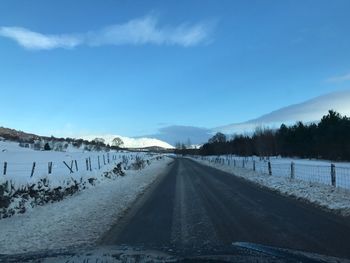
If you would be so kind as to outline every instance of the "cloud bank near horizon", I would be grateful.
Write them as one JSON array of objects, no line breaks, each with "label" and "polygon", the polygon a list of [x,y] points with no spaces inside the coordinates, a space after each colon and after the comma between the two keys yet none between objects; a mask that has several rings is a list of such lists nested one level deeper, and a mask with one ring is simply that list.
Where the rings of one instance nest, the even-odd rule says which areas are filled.
[{"label": "cloud bank near horizon", "polygon": [[[245,122],[226,125],[214,128],[196,127],[192,126],[176,125],[172,125],[163,127],[153,134],[131,137],[136,138],[147,137],[147,139],[157,139],[172,145],[174,146],[176,142],[187,143],[188,139],[190,140],[192,144],[202,144],[207,142],[209,138],[213,136],[217,132],[222,132],[228,135],[248,133],[252,132],[256,127],[261,126],[275,128],[279,127],[282,123],[289,124],[293,124],[298,121],[302,121],[305,123],[317,121],[331,109],[335,110],[341,114],[346,115],[350,117],[350,90],[344,90],[331,93],[314,98],[298,104],[296,104],[281,108],[259,117]],[[87,137],[88,132],[84,131],[85,136],[73,136],[73,134],[69,133],[69,137]],[[69,132],[71,132],[71,126],[67,125]],[[68,134],[59,134],[64,137]],[[99,136],[91,136],[94,138]]]},{"label": "cloud bank near horizon", "polygon": [[228,134],[250,132],[259,126],[278,126],[283,123],[290,124],[300,121],[307,122],[313,122],[321,119],[321,117],[328,113],[329,110],[334,110],[344,115],[350,116],[350,90],[344,90],[331,93],[314,98],[298,104],[296,104],[281,108],[259,117],[245,122],[221,126],[213,129],[213,131],[220,131]]},{"label": "cloud bank near horizon", "polygon": [[206,128],[178,125],[170,125],[172,126],[163,127],[158,130],[158,133],[150,135],[149,136],[160,140],[165,141],[173,145],[174,145],[178,142],[183,143],[187,143],[189,139],[192,144],[201,144],[206,142],[212,135],[211,130]]},{"label": "cloud bank near horizon", "polygon": [[222,132],[228,135],[250,133],[260,126],[274,128],[279,127],[282,123],[289,124],[293,124],[298,121],[302,121],[305,123],[317,121],[331,109],[335,110],[344,115],[350,116],[350,90],[344,90],[331,93],[314,98],[301,103],[284,107],[261,116],[257,118],[240,123],[236,123],[213,128],[206,128],[190,126],[173,125],[160,128],[157,133],[151,135],[147,135],[147,137],[155,138],[169,143],[174,145],[178,142],[185,143],[190,140],[192,144],[202,144],[204,143],[217,132]]},{"label": "cloud bank near horizon", "polygon": [[71,49],[83,45],[94,47],[106,45],[143,45],[147,44],[160,45],[174,45],[186,47],[196,46],[209,40],[214,24],[210,22],[201,22],[194,24],[184,23],[174,26],[165,25],[161,26],[156,16],[149,15],[144,17],[133,19],[125,23],[110,25],[99,30],[82,33],[66,34],[45,34],[32,31],[26,28],[13,26],[5,27],[0,27],[0,36],[14,40],[21,46],[26,49],[33,50],[49,50],[59,48]]}]

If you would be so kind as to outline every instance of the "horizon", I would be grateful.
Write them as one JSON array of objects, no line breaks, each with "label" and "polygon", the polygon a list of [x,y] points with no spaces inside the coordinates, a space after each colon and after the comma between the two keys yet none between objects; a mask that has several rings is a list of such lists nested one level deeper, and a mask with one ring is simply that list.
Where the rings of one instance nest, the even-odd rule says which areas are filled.
[{"label": "horizon", "polygon": [[[311,112],[311,114],[317,117],[310,121],[310,120],[295,119],[295,121],[264,122],[264,118],[275,115],[279,116],[279,113],[285,111],[286,109],[305,104],[308,106],[309,101],[314,101],[318,102],[319,99],[326,96],[320,96],[316,98],[302,103],[291,105],[261,116],[255,119],[246,121],[247,122],[233,124],[213,129],[204,129],[206,138],[199,143],[192,143],[191,139],[187,136],[187,141],[183,140],[184,141],[179,140],[171,142],[156,137],[158,136],[146,136],[130,137],[117,134],[91,134],[71,137],[65,136],[60,137],[52,135],[38,134],[34,132],[30,132],[7,127],[0,126],[0,129],[3,128],[34,135],[41,137],[52,137],[56,139],[80,139],[91,142],[101,138],[106,145],[113,145],[113,139],[117,138],[121,139],[126,148],[160,147],[166,149],[176,148],[176,145],[185,145],[196,148],[209,142],[213,138],[219,134],[225,135],[227,140],[229,141],[233,140],[235,136],[245,136],[252,137],[257,130],[265,130],[276,131],[280,129],[282,125],[289,127],[293,127],[302,123],[307,127],[314,124],[321,122],[323,118],[327,116],[332,112],[340,115],[340,117],[350,118],[349,113],[341,113],[344,112],[331,107],[323,114],[319,111]],[[343,91],[332,94],[325,94],[328,95],[333,95],[337,94],[340,95],[345,92],[347,97],[350,97],[350,89],[349,91]],[[350,111],[350,107],[344,110]],[[234,128],[235,132],[229,132],[233,130]]]},{"label": "horizon", "polygon": [[[318,1],[317,5],[312,1],[295,2],[223,1],[219,5],[214,1],[168,2],[156,1],[144,2],[134,5],[125,2],[107,1],[99,4],[76,1],[72,4],[68,0],[52,3],[38,0],[33,4],[16,1],[1,1],[0,6],[0,48],[2,52],[0,85],[2,96],[0,126],[17,129],[42,135],[61,137],[78,137],[96,134],[115,134],[127,137],[147,137],[161,139],[171,144],[189,139],[194,143],[205,140],[209,132],[219,127],[228,127],[232,124],[244,124],[291,105],[300,104],[316,98],[349,91],[350,75],[350,54],[347,50],[350,42],[348,9],[350,5],[349,1]],[[309,116],[319,116],[323,110],[321,106],[300,121],[315,121]],[[343,114],[350,112],[348,107],[339,104],[333,106]],[[286,122],[290,116],[282,112],[281,120]],[[301,107],[302,112],[311,111],[308,107]],[[338,101],[342,98],[333,98],[332,102]],[[328,105],[323,98],[323,105]]]}]

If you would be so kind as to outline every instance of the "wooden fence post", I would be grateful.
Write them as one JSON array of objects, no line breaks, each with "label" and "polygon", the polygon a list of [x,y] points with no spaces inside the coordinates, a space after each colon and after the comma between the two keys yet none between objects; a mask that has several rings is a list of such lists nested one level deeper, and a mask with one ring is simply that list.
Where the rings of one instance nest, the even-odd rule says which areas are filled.
[{"label": "wooden fence post", "polygon": [[103,153],[103,162],[105,166],[106,164],[105,159],[105,155]]},{"label": "wooden fence post", "polygon": [[73,161],[75,162],[76,171],[78,171],[78,167],[77,160]]},{"label": "wooden fence post", "polygon": [[4,162],[3,173],[3,175],[6,175],[7,171],[7,162]]},{"label": "wooden fence post", "polygon": [[64,160],[63,162],[68,169],[69,169],[70,173],[73,173],[72,166],[73,168],[73,161],[72,159],[70,167]]},{"label": "wooden fence post", "polygon": [[99,171],[101,167],[100,164],[100,156],[98,156],[98,167]]},{"label": "wooden fence post", "polygon": [[92,171],[91,164],[91,158],[90,157],[88,158],[89,162],[89,170]]},{"label": "wooden fence post", "polygon": [[110,160],[109,153],[107,153],[107,163],[110,163]]},{"label": "wooden fence post", "polygon": [[333,164],[331,164],[331,182],[332,186],[336,187],[334,186],[336,186],[336,172],[335,165]]},{"label": "wooden fence post", "polygon": [[36,164],[34,161],[33,164],[31,172],[31,176],[30,176],[31,178],[34,174]]},{"label": "wooden fence post", "polygon": [[52,162],[48,162],[48,174],[51,174],[52,172]]},{"label": "wooden fence post", "polygon": [[294,179],[295,177],[295,165],[293,161],[291,163],[291,179]]},{"label": "wooden fence post", "polygon": [[245,160],[243,158],[242,163],[242,168],[245,168]]},{"label": "wooden fence post", "polygon": [[271,163],[269,160],[268,165],[268,171],[269,175],[272,175],[272,170]]},{"label": "wooden fence post", "polygon": [[88,172],[89,168],[89,163],[87,157],[86,159],[86,169]]},{"label": "wooden fence post", "polygon": [[256,164],[254,159],[253,162],[253,171],[256,171]]}]

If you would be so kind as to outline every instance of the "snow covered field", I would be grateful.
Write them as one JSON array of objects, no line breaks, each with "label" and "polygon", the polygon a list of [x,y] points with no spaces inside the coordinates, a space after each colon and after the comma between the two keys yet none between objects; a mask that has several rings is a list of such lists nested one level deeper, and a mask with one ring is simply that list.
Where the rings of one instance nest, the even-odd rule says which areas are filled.
[{"label": "snow covered field", "polygon": [[[334,187],[327,183],[329,179],[325,183],[321,180],[316,180],[316,178],[311,178],[318,176],[324,172],[324,178],[329,177],[330,163],[326,161],[312,161],[306,160],[271,158],[272,175],[268,176],[268,165],[255,159],[256,171],[253,171],[252,164],[252,160],[244,163],[244,168],[242,168],[244,158],[235,157],[232,159],[226,156],[212,157],[192,157],[192,159],[201,163],[233,174],[258,184],[280,192],[283,194],[289,195],[306,200],[346,216],[350,216],[350,190],[342,187]],[[291,179],[289,171],[286,167],[290,167],[290,161],[295,162],[295,178]],[[345,163],[335,164],[343,169],[348,169],[349,164]],[[298,165],[302,167],[306,165],[308,170],[302,169],[297,169]],[[319,174],[313,174],[311,177],[307,176],[316,170]],[[274,171],[273,167],[278,167],[279,164],[280,172],[277,168]],[[326,167],[323,171],[320,167]]]},{"label": "snow covered field", "polygon": [[[66,152],[50,151],[37,151],[27,148],[19,147],[17,142],[0,141],[0,219],[12,216],[17,213],[24,213],[39,205],[44,205],[45,203],[59,201],[66,197],[75,193],[95,186],[105,180],[109,181],[115,179],[126,171],[143,168],[159,157],[153,154],[140,152],[92,151],[85,151],[82,149],[72,147],[68,147]],[[136,164],[141,167],[135,167]]]},{"label": "snow covered field", "polygon": [[[41,178],[49,178],[52,183],[62,184],[64,180],[71,177],[78,178],[96,173],[100,174],[101,172],[109,170],[115,163],[115,162],[120,160],[125,153],[112,151],[107,153],[102,151],[98,152],[86,151],[80,149],[69,147],[66,152],[50,151],[37,151],[27,148],[19,147],[17,142],[8,142],[0,141],[0,183],[9,180],[18,187],[32,182],[36,182]],[[91,163],[91,172],[86,164],[87,158]],[[65,161],[70,167],[72,164],[72,169],[73,173],[71,173],[69,168],[64,163]],[[52,169],[49,175],[49,163],[52,162]],[[31,176],[34,162],[35,162],[35,166],[33,176]],[[6,175],[5,172],[5,161],[6,163]],[[144,155],[144,153],[139,153],[139,155]]]},{"label": "snow covered field", "polygon": [[163,169],[171,162],[170,158],[164,157],[161,159],[152,161],[149,166],[142,170],[126,170],[126,176],[120,177],[114,180],[103,180],[97,185],[66,198],[59,202],[47,204],[43,206],[39,206],[23,214],[19,214],[12,217],[0,220],[0,254],[8,254],[49,249],[57,249],[80,246],[87,246],[95,243],[116,221],[137,197],[153,182],[154,182]]}]

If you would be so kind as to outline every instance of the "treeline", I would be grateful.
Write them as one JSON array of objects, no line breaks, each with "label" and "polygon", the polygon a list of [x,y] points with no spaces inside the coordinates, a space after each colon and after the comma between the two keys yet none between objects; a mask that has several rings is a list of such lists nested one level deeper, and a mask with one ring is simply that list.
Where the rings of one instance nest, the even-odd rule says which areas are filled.
[{"label": "treeline", "polygon": [[218,133],[199,149],[183,151],[180,153],[188,153],[206,155],[233,154],[243,156],[249,156],[253,155],[262,156],[275,156],[280,155],[284,157],[291,157],[314,158],[336,160],[350,160],[350,118],[341,115],[334,111],[330,110],[327,115],[323,116],[320,122],[307,125],[301,122],[297,122],[294,126],[287,126],[283,124],[277,130],[259,128],[251,136],[245,135],[235,135],[229,140],[223,133]]}]

